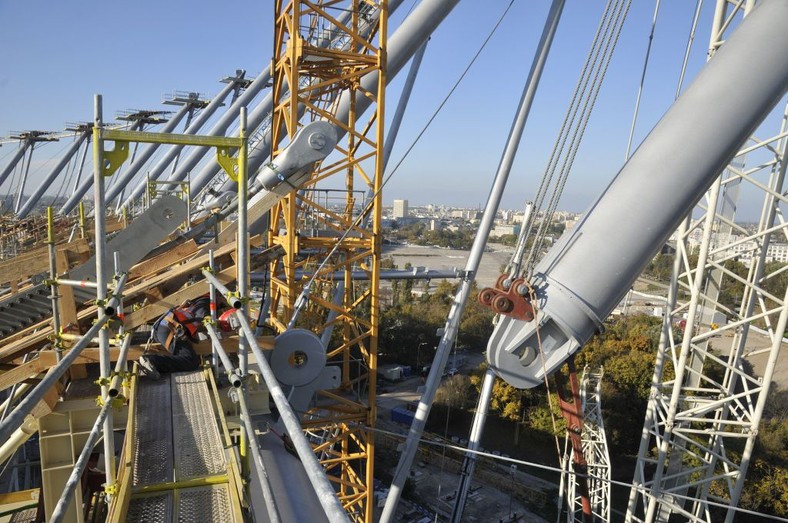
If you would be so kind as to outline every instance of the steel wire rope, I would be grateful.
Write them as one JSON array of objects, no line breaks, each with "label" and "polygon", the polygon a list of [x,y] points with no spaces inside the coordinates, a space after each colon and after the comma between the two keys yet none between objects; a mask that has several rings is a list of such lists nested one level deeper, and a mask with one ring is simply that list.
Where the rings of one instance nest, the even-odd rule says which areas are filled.
[{"label": "steel wire rope", "polygon": [[660,4],[660,0],[656,0],[654,13],[650,33],[648,37],[648,42],[644,60],[643,68],[636,98],[635,106],[625,155],[625,160],[628,160],[630,156],[632,143],[639,113],[640,104],[645,82],[655,32]]},{"label": "steel wire rope", "polygon": [[[0,163],[4,162],[2,161],[4,160],[16,152],[13,148],[9,148],[7,153],[2,155],[0,155]],[[2,145],[0,142],[0,146]]]},{"label": "steel wire rope", "polygon": [[[559,474],[563,472],[563,469],[553,466],[495,454],[424,438],[419,438],[419,442],[431,446],[443,447],[463,453],[468,453],[512,464],[516,464]],[[732,510],[745,514],[757,516],[783,523],[788,523],[788,518],[762,513],[739,507],[733,507],[728,504],[713,501],[705,500],[704,504],[721,509]],[[633,484],[603,477],[599,477],[589,473],[581,474],[575,471],[567,472],[576,477],[590,479],[629,489],[633,488]],[[366,425],[357,425],[366,430],[398,439],[407,439],[406,435],[396,432]],[[672,497],[693,502],[698,500],[687,495],[671,492]],[[643,487],[635,487],[650,499],[655,497]]]},{"label": "steel wire rope", "polygon": [[65,171],[64,176],[61,177],[61,183],[59,188],[57,192],[54,197],[55,202],[60,197],[63,191],[71,182],[76,171],[76,167],[79,162],[79,155],[75,154],[65,167]]},{"label": "steel wire rope", "polygon": [[581,142],[600,89],[608,68],[630,6],[632,0],[627,0],[623,13],[618,13],[617,24],[619,17],[621,21],[612,40],[607,41],[606,52],[609,50],[600,73],[597,77],[597,81],[592,87],[591,99],[585,101],[583,108],[582,122],[580,127],[574,130],[569,155],[565,157],[562,167],[562,173],[559,179],[557,188],[552,194],[548,210],[540,224],[540,234],[536,234],[540,245],[531,245],[534,250],[533,256],[529,261],[532,268],[535,262],[535,253],[541,250],[547,231],[546,226],[552,219],[563,191]]},{"label": "steel wire rope", "polygon": [[294,325],[295,320],[309,295],[309,289],[328,261],[336,252],[340,245],[352,231],[356,227],[362,222],[367,214],[372,210],[374,201],[411,152],[449,100],[498,29],[514,3],[515,0],[511,0],[479,48],[447,94],[390,172],[385,177],[379,189],[372,195],[367,205],[345,231],[315,271],[296,300],[292,317],[288,324],[288,328]]},{"label": "steel wire rope", "polygon": [[[60,149],[56,151],[51,157],[51,159],[58,158],[63,154],[63,152],[72,144],[62,143]],[[42,164],[33,169],[33,171],[28,173],[26,182],[30,182],[31,178],[45,167],[43,163]],[[30,163],[32,160],[32,148],[35,147],[35,142],[31,147],[31,155],[29,161]],[[25,203],[20,200],[20,205]]]},{"label": "steel wire rope", "polygon": [[[77,150],[70,160],[65,168],[65,175],[60,177],[62,181],[58,190],[53,199],[55,201],[60,198],[63,192],[70,184],[77,169],[77,165],[80,163],[79,150]],[[79,138],[75,136],[75,140]]]},{"label": "steel wire rope", "polygon": [[[549,383],[545,357],[543,350],[538,320],[535,324],[535,331],[537,339],[537,345],[542,365],[543,372],[549,411],[551,415],[551,420],[553,428],[553,434],[556,446],[557,456],[560,464],[562,455],[558,435],[558,427],[556,421],[555,413],[551,396],[551,391]],[[534,308],[534,315],[536,316],[538,312],[537,306],[538,302],[534,289],[530,288],[530,294],[531,302]]]},{"label": "steel wire rope", "polygon": [[585,79],[593,56],[595,56],[597,47],[602,30],[606,24],[609,16],[613,0],[609,0],[604,11],[593,40],[592,41],[592,46],[587,55],[581,74],[574,91],[566,114],[560,128],[558,136],[556,140],[556,144],[551,152],[545,172],[541,179],[535,196],[533,200],[534,204],[532,217],[528,224],[523,224],[526,229],[526,237],[530,236],[533,229],[533,225],[535,221],[536,215],[542,207],[545,198],[552,178],[551,169],[557,153],[557,144],[561,139],[565,132],[570,115],[575,104],[579,93],[579,88],[585,84]]},{"label": "steel wire rope", "polygon": [[7,180],[7,191],[9,191],[8,195],[11,196],[12,207],[13,203],[14,188],[16,185],[16,179],[20,172],[24,166],[24,154],[14,167],[11,172],[11,176]]},{"label": "steel wire rope", "polygon": [[564,158],[560,175],[551,196],[547,209],[543,215],[535,238],[530,250],[527,265],[527,272],[531,274],[536,261],[536,257],[543,245],[547,230],[547,225],[551,220],[563,191],[588,122],[617,43],[631,4],[631,0],[625,0],[618,6],[613,33],[605,33],[610,37],[605,44],[605,52],[599,64],[600,68],[596,73],[591,89],[590,99],[584,99],[580,122],[573,132],[569,151]]}]

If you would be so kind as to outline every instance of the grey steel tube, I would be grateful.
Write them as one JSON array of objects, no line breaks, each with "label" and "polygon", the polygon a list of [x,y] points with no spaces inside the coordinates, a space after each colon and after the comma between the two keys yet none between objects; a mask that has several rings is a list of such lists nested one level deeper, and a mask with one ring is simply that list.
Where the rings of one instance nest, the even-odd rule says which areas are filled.
[{"label": "grey steel tube", "polygon": [[[209,282],[209,309],[211,322],[215,323],[217,320],[217,310],[216,291],[216,287]],[[212,275],[215,271],[215,264],[214,251],[212,248],[209,252],[209,271]],[[218,361],[217,359],[218,355],[216,349],[212,348],[212,360],[214,371],[218,373]]]},{"label": "grey steel tube", "polygon": [[488,367],[484,377],[479,398],[473,420],[468,447],[471,452],[466,453],[462,466],[460,482],[457,489],[457,495],[450,522],[457,523],[461,522],[477,459],[476,451],[479,449],[492,394],[493,387],[497,376],[493,370]]},{"label": "grey steel tube", "polygon": [[97,283],[89,280],[75,280],[69,279],[59,278],[55,280],[58,285],[66,285],[74,287],[91,288],[97,288]]},{"label": "grey steel tube", "polygon": [[[498,324],[489,345],[488,358],[500,375],[514,386],[523,388],[537,386],[595,333],[653,256],[788,89],[788,32],[784,29],[788,14],[788,0],[766,0],[758,5],[700,72],[696,79],[676,101],[573,230],[564,235],[535,269],[533,284],[537,291],[539,312],[536,323],[507,318]],[[537,327],[540,332],[545,362],[538,355]]]},{"label": "grey steel tube", "polygon": [[[157,143],[150,143],[129,165],[125,172],[119,175],[114,186],[107,190],[106,201],[111,203],[119,194],[120,196],[128,184],[159,148],[163,144]],[[183,119],[193,108],[189,103],[185,103],[159,132],[164,133],[171,133]]]},{"label": "grey steel tube", "polygon": [[109,318],[104,316],[87,331],[82,337],[67,353],[59,363],[50,369],[42,380],[17,406],[0,425],[0,441],[6,440],[14,430],[21,425],[24,419],[65,372],[85,347],[102,328]]},{"label": "grey steel tube", "polygon": [[252,329],[245,315],[240,311],[236,311],[236,315],[242,327],[243,332],[255,356],[262,375],[296,450],[297,454],[305,468],[310,481],[325,512],[331,522],[337,522],[350,521],[332,486],[304,434],[301,425],[270,366],[267,359],[257,343]]},{"label": "grey steel tube", "polygon": [[[270,68],[266,68],[246,89],[214,125],[208,133],[211,137],[223,135],[234,121],[241,108],[247,106],[268,83],[271,79]],[[179,165],[177,170],[167,180],[183,180],[211,149],[210,147],[195,147],[191,154]],[[263,108],[252,111],[252,116],[256,117],[256,121],[248,121],[248,128],[253,129],[263,122]],[[192,190],[192,194],[198,194]],[[264,103],[262,101],[258,107]],[[190,185],[194,184],[193,180]]]},{"label": "grey steel tube", "polygon": [[438,346],[430,372],[399,461],[381,517],[381,523],[390,523],[393,519],[406,480],[409,474],[441,377],[456,337],[465,304],[469,296],[500,201],[502,197],[540,79],[564,5],[564,0],[554,0],[532,63],[506,145],[501,158],[478,231],[473,243],[465,269],[465,277],[461,282],[450,309],[443,335]]},{"label": "grey steel tube", "polygon": [[[238,293],[242,299],[248,298],[249,278],[249,251],[248,210],[248,151],[246,130],[247,116],[246,107],[240,107],[240,119],[239,138],[243,141],[238,154],[238,197],[239,207],[237,219],[237,235],[236,239],[237,251],[237,259],[236,263],[237,273],[237,285]],[[245,376],[248,371],[248,350],[250,345],[254,343],[254,337],[246,340],[242,335],[239,340],[238,354],[240,371]],[[245,317],[247,308],[242,300],[240,306],[235,308]]]},{"label": "grey steel tube", "polygon": [[[198,132],[207,121],[222,105],[227,97],[236,87],[236,81],[230,81],[219,93],[200,113],[192,122],[184,132],[184,134],[194,134]],[[162,174],[167,167],[180,153],[184,146],[182,145],[173,145],[168,150],[150,171],[149,176],[151,180],[157,180]],[[146,189],[148,180],[144,180],[136,186],[122,204],[123,207],[129,207]]]},{"label": "grey steel tube", "polygon": [[206,270],[202,270],[203,274],[209,282],[211,284],[215,286],[226,298],[231,307],[237,309],[241,308],[242,302],[239,297],[233,295],[213,274]]},{"label": "grey steel tube", "polygon": [[[96,94],[94,101],[94,124],[93,128],[94,140],[93,149],[94,214],[94,242],[97,291],[96,295],[97,303],[104,303],[107,298],[107,263],[106,259],[107,241],[106,235],[105,180],[103,173],[104,163],[103,116],[102,95]],[[104,455],[106,483],[111,485],[115,476],[115,456],[112,412],[108,410],[104,425]],[[110,375],[110,354],[109,333],[107,329],[100,329],[98,333],[99,341],[99,359],[100,377],[106,381]],[[98,307],[98,322],[110,317],[102,307]],[[108,385],[101,385],[101,397],[106,397],[108,393]]]},{"label": "grey steel tube", "polygon": [[[190,194],[194,197],[208,185],[209,181],[220,172],[221,168],[216,158],[211,158],[197,175],[190,180]],[[249,113],[248,129],[255,129],[261,125],[267,115],[268,116],[273,108],[272,93],[270,93]],[[232,184],[228,184],[227,190],[234,190],[231,186],[234,182],[228,178]]]},{"label": "grey steel tube", "polygon": [[122,293],[128,277],[128,272],[123,272],[120,277],[109,300],[104,307],[104,313],[109,316],[114,316],[117,314],[122,298]]},{"label": "grey steel tube", "polygon": [[114,374],[108,390],[108,396],[115,399],[120,393],[121,385],[121,373],[124,369],[131,343],[132,337],[131,333],[127,332],[123,334],[124,338],[121,347],[118,359],[114,368]]},{"label": "grey steel tube", "polygon": [[235,388],[241,387],[242,383],[240,376],[233,371],[233,366],[226,352],[222,346],[217,333],[212,323],[206,323],[205,326],[208,334],[212,342],[212,346],[214,350],[218,355],[222,362],[231,385]]},{"label": "grey steel tube", "polygon": [[17,165],[17,164],[24,155],[27,149],[31,142],[29,140],[25,140],[23,144],[19,147],[17,151],[3,170],[0,174],[0,186]]},{"label": "grey steel tube", "polygon": [[101,427],[106,421],[112,403],[112,399],[105,399],[105,402],[96,420],[81,452],[67,481],[64,489],[51,516],[51,522],[56,523],[63,521],[67,514],[68,506],[73,497],[75,488],[80,481],[93,449],[98,439]]},{"label": "grey steel tube", "polygon": [[77,138],[46,177],[20,209],[17,214],[18,218],[24,218],[32,211],[36,204],[52,183],[71,159],[78,151],[82,144],[91,135],[91,130],[84,130]]},{"label": "grey steel tube", "polygon": [[[270,68],[266,68],[258,76],[233,103],[208,132],[208,135],[215,136],[225,135],[227,129],[235,120],[238,115],[241,108],[246,108],[263,88],[270,82]],[[212,148],[208,147],[195,147],[188,157],[180,163],[177,169],[167,180],[180,181],[186,178],[189,173]],[[257,125],[262,121],[262,110],[252,113],[257,115],[258,120]],[[254,128],[254,122],[249,122],[249,128]]]},{"label": "grey steel tube", "polygon": [[[442,279],[458,278],[462,276],[462,271],[456,268],[449,270],[430,270],[419,267],[411,270],[385,270],[380,272],[380,280],[387,280]],[[353,271],[351,274],[351,279],[357,281],[369,280],[369,273],[362,271]],[[266,279],[265,273],[255,272],[251,274],[251,282],[255,284],[265,283]],[[298,270],[295,274],[295,278],[312,278],[313,272],[309,271]],[[327,278],[333,278],[337,280],[344,278],[345,272],[336,272],[331,275],[326,275]]]}]

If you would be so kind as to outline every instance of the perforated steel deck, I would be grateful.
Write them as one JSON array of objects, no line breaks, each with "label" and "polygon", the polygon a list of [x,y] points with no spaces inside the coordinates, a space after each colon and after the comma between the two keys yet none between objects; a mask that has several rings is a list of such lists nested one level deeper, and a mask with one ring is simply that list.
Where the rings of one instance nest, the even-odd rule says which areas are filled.
[{"label": "perforated steel deck", "polygon": [[[137,391],[134,460],[132,479],[134,487],[183,481],[224,474],[227,469],[222,442],[212,407],[210,394],[202,372],[165,374],[159,382],[141,378]],[[143,522],[204,521],[226,522],[233,521],[232,503],[228,483],[201,487],[183,488],[133,496],[129,505],[127,520]]]}]

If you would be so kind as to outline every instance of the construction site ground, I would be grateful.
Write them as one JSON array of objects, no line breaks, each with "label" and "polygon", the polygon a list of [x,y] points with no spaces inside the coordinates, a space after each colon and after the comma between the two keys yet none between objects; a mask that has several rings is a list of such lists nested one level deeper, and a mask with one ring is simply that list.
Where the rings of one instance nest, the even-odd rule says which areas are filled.
[{"label": "construction site ground", "polygon": [[[557,484],[523,471],[523,465],[513,469],[510,463],[492,458],[482,458],[477,469],[462,521],[475,522],[539,522],[548,521],[555,517],[544,514],[545,510],[554,512]],[[406,489],[397,510],[397,520],[410,523],[433,521],[448,521],[454,505],[455,493],[460,480],[461,457],[459,453],[439,446],[422,443],[408,483],[413,487]],[[378,429],[403,435],[399,438],[385,436],[376,438],[377,455],[376,466],[385,468],[384,475],[390,477],[394,472],[399,456],[398,446],[402,443],[407,432],[405,425],[391,421],[390,414],[393,407],[418,400],[420,396],[418,389],[422,382],[421,378],[414,377],[392,385],[391,391],[378,396]],[[448,432],[426,432],[423,438],[458,446],[466,446],[467,428],[463,420],[458,425],[450,424]],[[491,447],[485,451],[503,456],[509,456],[493,448],[492,442],[498,440],[501,435],[493,426],[481,441]],[[382,506],[385,490],[377,502]],[[381,487],[387,488],[390,481],[383,481]],[[504,436],[511,441],[512,433]],[[456,422],[460,419],[455,411]]]}]

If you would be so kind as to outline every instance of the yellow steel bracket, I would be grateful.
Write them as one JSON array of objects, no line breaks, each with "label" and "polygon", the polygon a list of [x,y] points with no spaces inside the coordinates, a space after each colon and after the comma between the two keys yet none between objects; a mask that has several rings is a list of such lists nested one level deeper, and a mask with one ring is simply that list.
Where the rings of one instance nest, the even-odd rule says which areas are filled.
[{"label": "yellow steel bracket", "polygon": [[233,292],[230,292],[226,294],[226,299],[227,297],[228,301],[232,301],[232,298],[237,298],[241,301],[243,305],[247,305],[249,303],[250,299],[249,297],[240,296],[242,295],[237,291]]},{"label": "yellow steel bracket", "polygon": [[106,150],[103,151],[104,163],[102,167],[102,175],[106,177],[110,176],[116,172],[129,156],[129,142],[127,141],[116,140],[114,149],[110,151]]},{"label": "yellow steel bracket", "polygon": [[238,171],[239,167],[237,158],[233,158],[230,151],[230,147],[222,146],[217,146],[217,161],[219,164],[233,181],[238,182]]},{"label": "yellow steel bracket", "polygon": [[208,266],[204,266],[206,267],[202,267],[201,270],[209,273],[213,275],[215,275],[217,271],[216,271],[212,269]]},{"label": "yellow steel bracket", "polygon": [[156,181],[150,181],[147,185],[147,191],[150,198],[155,198],[158,194],[157,186]]},{"label": "yellow steel bracket", "polygon": [[114,483],[112,484],[105,484],[104,486],[104,490],[107,495],[111,496],[115,496],[117,495],[119,491],[119,487],[118,483]]},{"label": "yellow steel bracket", "polygon": [[[125,397],[120,394],[119,395],[109,400],[111,407],[115,410],[119,410],[124,406],[125,402]],[[102,407],[106,404],[105,400],[99,395],[96,400],[97,406]]]},{"label": "yellow steel bracket", "polygon": [[108,377],[101,377],[95,380],[94,383],[100,386],[108,386],[112,383],[111,382],[113,376],[111,375]]}]

